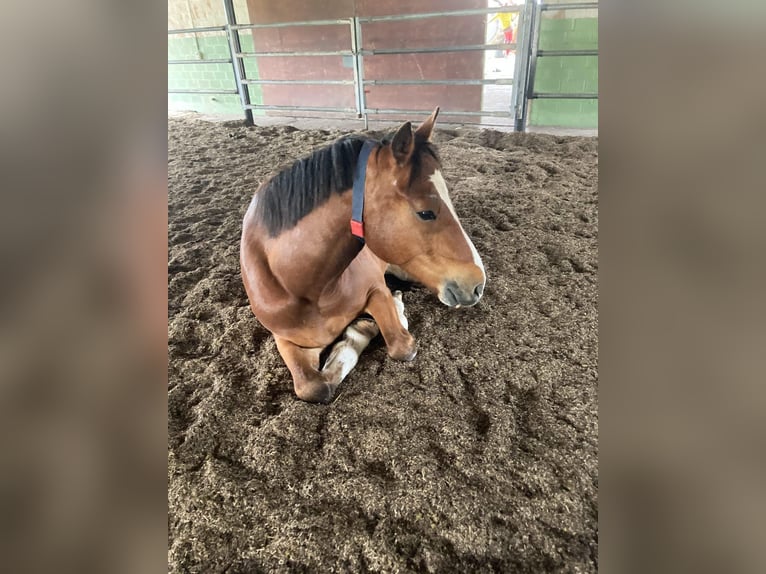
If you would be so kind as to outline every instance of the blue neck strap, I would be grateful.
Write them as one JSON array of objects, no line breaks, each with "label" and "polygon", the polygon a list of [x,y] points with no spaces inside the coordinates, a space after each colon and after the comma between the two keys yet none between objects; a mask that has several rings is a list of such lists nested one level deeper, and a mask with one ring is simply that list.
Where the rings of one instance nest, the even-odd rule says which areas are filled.
[{"label": "blue neck strap", "polygon": [[352,235],[358,238],[361,243],[365,244],[363,216],[364,208],[364,196],[367,165],[370,153],[375,146],[375,141],[367,140],[363,145],[358,158],[356,166],[353,184],[352,199],[352,208],[351,229]]}]

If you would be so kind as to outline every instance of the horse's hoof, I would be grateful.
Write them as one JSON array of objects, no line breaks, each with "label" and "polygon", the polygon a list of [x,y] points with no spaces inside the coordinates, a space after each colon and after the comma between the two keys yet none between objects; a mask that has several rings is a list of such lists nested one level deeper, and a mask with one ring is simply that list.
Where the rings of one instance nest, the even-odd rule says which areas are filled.
[{"label": "horse's hoof", "polygon": [[414,360],[416,358],[417,354],[417,348],[415,347],[412,351],[406,358],[402,359],[405,362],[410,362]]},{"label": "horse's hoof", "polygon": [[417,354],[417,349],[415,349],[410,352],[406,354],[400,355],[389,355],[392,359],[403,362],[410,362],[414,360]]},{"label": "horse's hoof", "polygon": [[393,359],[398,361],[407,362],[414,360],[417,354],[417,346],[413,340],[411,344],[406,347],[402,350],[397,349],[389,352],[389,356]]},{"label": "horse's hoof", "polygon": [[332,402],[335,394],[335,387],[324,382],[316,381],[311,383],[295,386],[295,391],[296,395],[300,400],[311,403],[324,404],[328,404]]}]

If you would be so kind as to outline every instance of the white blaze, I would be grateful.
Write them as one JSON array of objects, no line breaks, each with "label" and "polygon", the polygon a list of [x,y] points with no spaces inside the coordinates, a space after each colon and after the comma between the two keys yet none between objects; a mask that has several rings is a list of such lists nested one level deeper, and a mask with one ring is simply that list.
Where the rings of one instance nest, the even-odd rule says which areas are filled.
[{"label": "white blaze", "polygon": [[485,269],[482,261],[473,243],[464,230],[458,218],[448,193],[446,183],[440,171],[436,170],[429,178],[436,189],[440,197],[450,211],[457,222],[472,253],[474,262],[482,271],[486,277]]}]

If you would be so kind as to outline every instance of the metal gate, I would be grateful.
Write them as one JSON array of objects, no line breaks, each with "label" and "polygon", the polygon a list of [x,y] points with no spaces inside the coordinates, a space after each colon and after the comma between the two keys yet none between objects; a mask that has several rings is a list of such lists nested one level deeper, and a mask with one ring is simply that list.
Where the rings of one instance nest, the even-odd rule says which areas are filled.
[{"label": "metal gate", "polygon": [[[528,0],[522,5],[400,15],[394,15],[262,24],[237,24],[232,0],[223,0],[227,24],[222,26],[169,30],[168,34],[212,32],[226,32],[230,57],[226,59],[169,60],[168,64],[176,65],[214,63],[232,63],[236,89],[225,90],[169,89],[167,93],[204,94],[238,94],[247,124],[253,124],[253,110],[269,110],[295,112],[329,112],[346,114],[362,120],[367,130],[370,115],[420,116],[429,114],[431,110],[370,108],[366,104],[365,85],[511,85],[511,96],[506,111],[487,111],[442,109],[439,115],[471,117],[497,117],[512,119],[515,131],[525,131],[527,126],[529,101],[536,99],[598,99],[598,93],[543,93],[535,91],[534,85],[538,59],[547,56],[598,56],[598,50],[539,50],[540,27],[543,11],[554,10],[598,9],[598,2],[562,3],[543,3],[533,0]],[[495,14],[499,13],[519,13],[519,24],[516,42],[507,44],[475,44],[417,48],[373,49],[364,47],[364,25],[375,22],[409,21],[432,18]],[[450,53],[472,51],[505,50],[516,49],[516,55],[513,78],[481,79],[402,80],[398,79],[373,80],[364,78],[364,57],[387,54]],[[349,30],[349,50],[315,51],[242,52],[239,30],[336,25],[347,25]],[[274,56],[343,56],[352,58],[353,80],[313,80],[309,79],[267,80],[246,77],[245,58]],[[261,84],[328,85],[348,85],[354,92],[355,108],[264,104],[252,104],[248,86]]]}]

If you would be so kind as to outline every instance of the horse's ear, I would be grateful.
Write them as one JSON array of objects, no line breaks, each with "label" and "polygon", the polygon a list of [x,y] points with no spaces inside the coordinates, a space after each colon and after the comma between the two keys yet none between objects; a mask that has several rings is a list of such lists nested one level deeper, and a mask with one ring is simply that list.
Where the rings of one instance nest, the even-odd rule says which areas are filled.
[{"label": "horse's ear", "polygon": [[430,141],[431,136],[433,128],[435,124],[440,108],[437,106],[429,118],[422,123],[416,130],[416,135],[425,140]]},{"label": "horse's ear", "polygon": [[410,157],[414,149],[414,138],[411,125],[411,122],[408,121],[401,126],[392,140],[391,146],[393,154],[396,160],[400,165],[405,163]]}]

